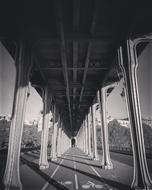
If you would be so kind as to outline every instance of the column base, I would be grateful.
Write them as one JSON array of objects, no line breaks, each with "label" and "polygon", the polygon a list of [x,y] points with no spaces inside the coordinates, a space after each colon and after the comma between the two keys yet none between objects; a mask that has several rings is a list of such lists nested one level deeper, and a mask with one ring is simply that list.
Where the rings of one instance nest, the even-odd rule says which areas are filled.
[{"label": "column base", "polygon": [[55,158],[51,158],[51,161],[57,161],[57,157]]},{"label": "column base", "polygon": [[87,154],[89,155],[87,156],[91,159],[93,159],[92,155]]},{"label": "column base", "polygon": [[15,172],[16,174],[17,175],[10,176],[10,173],[6,174],[8,173],[5,173],[2,181],[3,183],[3,189],[6,190],[22,190],[22,184],[20,179],[20,175]]},{"label": "column base", "polygon": [[5,187],[4,185],[4,190],[22,190],[22,185],[18,186],[16,186],[6,185]]},{"label": "column base", "polygon": [[152,190],[152,188],[148,187],[144,188],[138,187],[134,187],[136,188],[132,188],[132,190]]},{"label": "column base", "polygon": [[100,159],[97,157],[93,157],[93,160],[98,161]]},{"label": "column base", "polygon": [[42,166],[42,163],[39,167],[40,170],[44,170],[49,168],[49,164],[43,164]]},{"label": "column base", "polygon": [[135,187],[132,186],[131,189],[134,190],[152,190],[152,186],[142,187],[137,186]]},{"label": "column base", "polygon": [[113,164],[109,164],[111,165],[101,165],[101,168],[106,170],[107,169],[113,169]]}]

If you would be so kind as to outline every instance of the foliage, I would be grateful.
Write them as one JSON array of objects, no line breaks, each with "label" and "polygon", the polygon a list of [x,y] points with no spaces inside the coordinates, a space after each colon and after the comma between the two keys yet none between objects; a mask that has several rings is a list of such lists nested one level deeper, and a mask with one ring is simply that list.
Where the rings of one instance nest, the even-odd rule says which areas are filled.
[{"label": "foliage", "polygon": [[[38,132],[38,130],[37,126],[33,125],[28,125],[24,124],[22,138],[22,147],[26,147],[39,146],[41,143],[41,132]],[[6,148],[8,145],[9,136],[10,122],[2,122],[1,120],[0,125],[0,148]],[[49,129],[49,135],[48,142],[49,146],[51,145],[51,141],[52,131],[53,130]]]},{"label": "foliage", "polygon": [[[111,121],[110,121],[108,125],[109,141],[109,145],[110,147],[125,148],[131,148],[131,139],[130,128],[125,127],[120,125],[116,119],[115,119]],[[143,130],[145,146],[147,149],[150,148],[152,149],[152,127],[144,123],[143,124]],[[101,147],[102,145],[101,133],[101,129],[99,128],[97,128],[97,143],[98,147]]]},{"label": "foliage", "polygon": [[110,146],[113,146],[127,148],[131,148],[131,140],[130,129],[126,127],[120,125],[116,119],[115,119],[110,122],[109,122],[108,126],[109,134],[109,140]]},{"label": "foliage", "polygon": [[[130,129],[125,127],[121,126],[116,119],[113,120],[108,123],[109,145],[111,147],[116,147],[131,148],[131,142]],[[102,143],[101,135],[101,131],[99,128],[97,131],[97,144],[100,148],[102,144],[101,141]]]}]

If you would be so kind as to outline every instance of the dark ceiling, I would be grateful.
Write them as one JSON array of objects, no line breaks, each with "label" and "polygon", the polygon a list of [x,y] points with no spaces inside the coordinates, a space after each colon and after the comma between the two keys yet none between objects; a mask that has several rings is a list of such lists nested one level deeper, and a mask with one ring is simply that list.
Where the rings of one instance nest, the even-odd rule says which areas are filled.
[{"label": "dark ceiling", "polygon": [[78,130],[86,114],[96,95],[97,90],[102,86],[106,78],[108,83],[118,79],[117,73],[115,67],[116,62],[114,60],[118,48],[125,40],[130,35],[135,35],[147,32],[151,32],[151,24],[152,14],[151,7],[146,1],[118,0],[114,1],[106,0],[65,0],[21,1],[17,1],[5,1],[0,3],[0,20],[1,24],[0,35],[1,40],[9,47],[9,40],[14,40],[20,38],[26,38],[32,44],[34,61],[40,67],[34,68],[33,75],[30,81],[38,85],[47,83],[49,87],[55,102],[59,109],[67,131],[72,135]]}]

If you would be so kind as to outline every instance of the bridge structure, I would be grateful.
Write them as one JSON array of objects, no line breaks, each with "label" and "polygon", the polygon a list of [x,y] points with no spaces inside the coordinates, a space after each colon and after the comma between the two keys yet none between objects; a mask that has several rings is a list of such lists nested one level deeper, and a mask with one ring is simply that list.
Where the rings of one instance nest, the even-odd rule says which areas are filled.
[{"label": "bridge structure", "polygon": [[[144,143],[141,114],[139,100],[137,77],[138,56],[145,47],[142,42],[149,43],[152,38],[151,18],[152,18],[150,7],[147,2],[127,1],[82,0],[52,0],[50,1],[19,1],[5,2],[1,3],[0,19],[1,21],[0,40],[14,58],[17,72],[12,117],[10,129],[9,142],[7,160],[3,181],[5,189],[22,189],[20,177],[20,154],[23,125],[27,100],[29,95],[28,86],[30,82],[43,99],[43,122],[41,140],[40,158],[38,163],[40,170],[46,170],[49,166],[47,150],[48,146],[48,135],[49,115],[50,109],[53,114],[53,130],[52,145],[50,159],[55,162],[58,156],[62,155],[71,145],[71,139],[75,139],[76,146],[92,159],[100,161],[100,169],[113,170],[113,165],[109,154],[108,132],[106,114],[106,100],[108,95],[115,87],[120,79],[124,77],[129,119],[130,122],[134,163],[134,170],[131,189],[151,189],[152,183],[147,165]],[[99,105],[101,116],[102,156],[100,159],[97,153],[97,149],[95,112],[97,103]],[[140,52],[136,52],[136,47],[139,45]]]}]

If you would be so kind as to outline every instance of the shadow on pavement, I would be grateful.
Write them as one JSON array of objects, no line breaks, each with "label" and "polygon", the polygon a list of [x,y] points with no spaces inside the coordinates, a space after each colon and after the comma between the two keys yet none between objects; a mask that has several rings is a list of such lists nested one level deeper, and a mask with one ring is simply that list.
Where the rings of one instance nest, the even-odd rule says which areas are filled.
[{"label": "shadow on pavement", "polygon": [[25,153],[25,155],[27,155],[36,159],[40,158],[38,157],[40,156],[32,153]]},{"label": "shadow on pavement", "polygon": [[55,187],[56,189],[61,190],[68,190],[68,188],[67,188],[56,181],[54,179],[50,178],[50,176],[40,170],[38,164],[31,162],[22,157],[21,156],[21,161],[32,169],[44,179],[51,185]]},{"label": "shadow on pavement", "polygon": [[64,154],[64,156],[72,157],[73,158],[74,157],[83,159],[87,160],[91,160],[91,158],[89,158],[85,155],[81,156],[68,154]]},{"label": "shadow on pavement", "polygon": [[[102,167],[98,165],[97,165],[84,162],[78,161],[79,160],[74,160],[75,162],[86,165],[95,167],[100,168]],[[73,160],[66,158],[65,158],[61,156],[62,157],[57,157],[63,159],[70,161],[74,161]]]},{"label": "shadow on pavement", "polygon": [[[110,179],[99,177],[89,173],[87,173],[83,171],[77,169],[75,170],[74,168],[61,164],[60,165],[62,167],[67,168],[71,170],[73,170],[89,177],[101,182],[109,185],[120,190],[131,190],[131,187],[129,185],[123,184],[119,182],[110,180]],[[59,165],[59,164],[55,162],[51,161],[49,161],[57,165]]]},{"label": "shadow on pavement", "polygon": [[3,153],[5,154],[0,155],[0,190],[3,190],[4,188],[3,182],[2,181],[5,169],[7,156],[7,153]]}]

